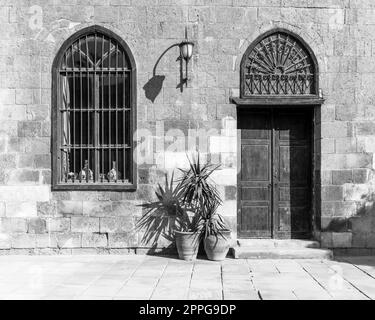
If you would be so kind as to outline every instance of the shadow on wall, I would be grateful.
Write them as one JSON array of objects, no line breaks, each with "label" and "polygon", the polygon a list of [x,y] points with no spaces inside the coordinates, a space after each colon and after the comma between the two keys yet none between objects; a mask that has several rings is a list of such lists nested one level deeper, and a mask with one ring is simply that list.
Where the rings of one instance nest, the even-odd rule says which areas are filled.
[{"label": "shadow on wall", "polygon": [[144,88],[146,98],[149,100],[154,104],[155,100],[161,91],[165,79],[165,75],[157,75],[154,73],[153,77],[144,85],[143,90]]},{"label": "shadow on wall", "polygon": [[[143,88],[145,92],[145,97],[153,103],[154,103],[157,97],[160,93],[162,89],[164,81],[165,81],[165,75],[157,75],[156,72],[157,67],[160,61],[167,52],[173,48],[179,46],[179,44],[173,44],[164,51],[158,59],[153,69],[153,77],[145,84]],[[182,93],[183,89],[183,86],[186,81],[183,76],[183,62],[180,56],[175,60],[179,62],[180,66],[180,83],[175,87],[179,88]]]},{"label": "shadow on wall", "polygon": [[157,200],[145,203],[140,205],[143,209],[143,216],[137,221],[136,228],[139,233],[140,231],[142,246],[153,249],[159,249],[166,252],[175,250],[174,239],[174,232],[176,225],[177,215],[182,214],[180,206],[178,204],[178,190],[173,187],[173,174],[170,183],[168,180],[167,174],[165,174],[165,183],[163,187],[159,183],[155,191]]},{"label": "shadow on wall", "polygon": [[360,203],[356,209],[355,215],[347,218],[345,217],[335,217],[331,219],[327,226],[321,229],[324,232],[342,233],[347,232],[352,233],[352,248],[375,248],[375,192],[370,192],[372,193],[362,195]]}]

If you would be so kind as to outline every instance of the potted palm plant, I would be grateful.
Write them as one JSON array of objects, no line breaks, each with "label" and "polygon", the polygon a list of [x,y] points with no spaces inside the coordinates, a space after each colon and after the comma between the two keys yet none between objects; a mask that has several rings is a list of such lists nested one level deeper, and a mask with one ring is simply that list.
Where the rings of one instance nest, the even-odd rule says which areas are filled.
[{"label": "potted palm plant", "polygon": [[197,224],[197,231],[203,238],[205,251],[209,260],[218,261],[225,260],[230,248],[230,244],[231,232],[227,227],[225,222],[223,218],[217,211],[219,204],[215,202],[211,203],[202,211]]},{"label": "potted palm plant", "polygon": [[179,181],[179,197],[183,205],[194,213],[192,221],[192,230],[198,240],[204,239],[204,245],[206,253],[209,259],[214,260],[224,260],[229,250],[230,231],[226,226],[224,220],[217,212],[218,207],[223,203],[219,193],[210,176],[221,166],[208,163],[201,165],[199,153],[196,158],[189,162],[189,169],[186,170],[180,169],[183,174]]},{"label": "potted palm plant", "polygon": [[172,241],[175,239],[178,252],[180,259],[187,260],[192,260],[196,259],[199,245],[199,238],[194,231],[192,222],[189,214],[189,210],[182,205],[181,196],[180,185],[174,186],[174,173],[169,183],[167,173],[165,176],[165,185],[164,187],[159,184],[155,192],[157,200],[141,205],[146,211],[137,223],[137,230],[145,230],[143,241],[156,247],[160,237],[166,238],[167,240]]}]

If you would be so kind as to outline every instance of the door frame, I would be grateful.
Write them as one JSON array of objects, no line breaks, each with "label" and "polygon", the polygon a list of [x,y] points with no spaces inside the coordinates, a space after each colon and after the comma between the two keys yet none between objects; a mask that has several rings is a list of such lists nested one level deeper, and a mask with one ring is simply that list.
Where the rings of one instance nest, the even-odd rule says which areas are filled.
[{"label": "door frame", "polygon": [[[311,238],[317,238],[316,233],[320,220],[317,214],[319,206],[320,197],[317,197],[316,186],[319,186],[320,181],[316,173],[316,168],[318,168],[320,159],[316,156],[320,154],[320,150],[317,150],[316,140],[320,138],[320,132],[317,128],[317,115],[320,114],[320,109],[323,99],[316,100],[309,104],[301,103],[296,99],[287,99],[288,103],[283,99],[283,103],[279,104],[276,102],[282,102],[278,99],[270,100],[266,101],[262,99],[263,103],[257,104],[252,100],[253,103],[248,104],[249,100],[235,98],[231,100],[237,104],[237,125],[241,110],[245,109],[250,110],[274,109],[294,110],[298,109],[302,112],[307,112],[311,113],[311,166],[311,172],[312,178],[310,181],[310,201],[311,215],[310,220]],[[241,132],[237,126],[237,209],[237,234],[239,239],[257,239],[253,237],[245,237],[240,235],[241,221],[241,194],[238,186],[240,185],[241,177]],[[272,206],[272,223],[271,239],[274,239],[274,230],[275,212]],[[273,176],[274,160],[273,158],[271,171]],[[274,195],[272,192],[272,205],[274,204]],[[274,139],[272,138],[272,144],[274,144]]]}]

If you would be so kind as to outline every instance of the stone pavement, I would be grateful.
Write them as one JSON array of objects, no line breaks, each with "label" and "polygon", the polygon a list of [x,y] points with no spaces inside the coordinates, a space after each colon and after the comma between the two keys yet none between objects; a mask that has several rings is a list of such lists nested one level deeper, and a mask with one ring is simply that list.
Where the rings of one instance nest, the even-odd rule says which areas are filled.
[{"label": "stone pavement", "polygon": [[228,259],[221,263],[198,259],[195,263],[182,261],[172,258],[149,256],[104,256],[0,256],[0,299],[150,299],[154,300],[173,299],[215,299],[220,300],[243,299],[247,300],[272,299],[375,299],[375,257],[364,257],[342,258],[338,261],[320,260],[240,260]]}]

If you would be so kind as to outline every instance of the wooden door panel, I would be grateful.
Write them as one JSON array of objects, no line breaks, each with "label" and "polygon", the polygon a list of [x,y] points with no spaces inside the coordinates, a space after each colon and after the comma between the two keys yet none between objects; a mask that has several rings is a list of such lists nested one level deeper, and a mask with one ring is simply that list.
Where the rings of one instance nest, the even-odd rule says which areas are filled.
[{"label": "wooden door panel", "polygon": [[258,140],[256,139],[265,140],[271,140],[271,120],[269,112],[256,112],[242,111],[240,117],[238,121],[238,126],[241,131],[241,139],[246,140],[246,139],[253,140]]},{"label": "wooden door panel", "polygon": [[275,151],[278,155],[278,161],[275,163],[277,175],[274,190],[276,194],[276,199],[274,205],[274,236],[278,238],[304,238],[310,236],[311,200],[311,163],[312,159],[311,138],[311,115],[308,113],[290,112],[275,112]]},{"label": "wooden door panel", "polygon": [[271,190],[270,186],[271,180],[271,161],[272,151],[271,128],[271,118],[269,112],[244,112],[239,119],[239,127],[241,130],[241,146],[240,150],[241,166],[241,171],[239,175],[239,193],[240,197],[239,204],[239,237],[271,237],[272,233],[271,224],[272,209],[271,204]]},{"label": "wooden door panel", "polygon": [[310,152],[309,148],[305,145],[301,146],[290,146],[280,145],[279,148],[279,162],[280,182],[285,182],[289,184],[293,181],[293,184],[300,184],[304,185],[308,182],[310,174],[310,166],[306,165],[310,160]]},{"label": "wooden door panel", "polygon": [[279,232],[283,232],[292,233],[300,235],[304,234],[309,227],[308,211],[308,207],[292,207],[294,208],[280,206],[278,209],[279,222],[278,229]]},{"label": "wooden door panel", "polygon": [[265,201],[267,202],[271,200],[270,197],[269,187],[247,187],[243,186],[241,189],[241,200],[245,202],[246,201]]},{"label": "wooden door panel", "polygon": [[284,141],[292,142],[298,140],[310,140],[310,124],[305,122],[310,121],[309,117],[305,114],[299,113],[285,112],[279,111],[281,112],[277,112],[276,118],[277,126],[277,133],[279,136],[280,141],[286,140]]},{"label": "wooden door panel", "polygon": [[270,206],[243,206],[241,209],[241,232],[247,235],[250,236],[271,237],[270,212]]},{"label": "wooden door panel", "polygon": [[268,145],[242,145],[242,152],[241,156],[242,160],[241,167],[241,181],[269,181],[269,168],[270,146]]},{"label": "wooden door panel", "polygon": [[309,197],[310,189],[306,187],[294,187],[289,185],[287,186],[280,186],[279,189],[279,202],[282,206],[283,203],[291,203],[295,206],[303,206],[308,204],[310,200],[310,195]]},{"label": "wooden door panel", "polygon": [[309,112],[290,111],[283,110],[241,111],[238,117],[238,126],[240,133],[241,146],[239,150],[241,162],[241,170],[239,174],[239,199],[238,203],[239,237],[263,238],[267,237],[282,238],[304,238],[309,236],[311,220],[311,170],[312,155],[311,136],[311,126],[312,118]]}]

